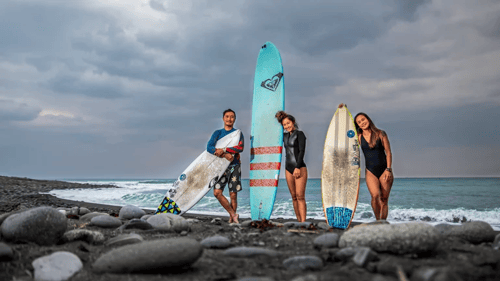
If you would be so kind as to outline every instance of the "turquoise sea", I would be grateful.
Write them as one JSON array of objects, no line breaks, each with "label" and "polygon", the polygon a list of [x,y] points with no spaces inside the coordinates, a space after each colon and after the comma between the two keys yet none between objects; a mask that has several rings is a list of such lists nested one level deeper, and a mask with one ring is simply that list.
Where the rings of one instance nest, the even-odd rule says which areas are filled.
[{"label": "turquoise sea", "polygon": [[[465,220],[479,220],[487,222],[493,226],[496,230],[500,230],[500,178],[396,178],[389,199],[389,222],[426,221],[433,224],[442,223],[454,223]],[[120,187],[113,189],[96,189],[54,190],[49,193],[65,199],[122,206],[130,204],[149,209],[155,209],[176,179],[142,179],[120,180],[107,179],[93,180],[64,179],[71,182],[101,184],[112,184]],[[308,179],[306,191],[307,212],[308,218],[324,219],[321,197],[321,179]],[[290,195],[285,179],[280,179],[277,196],[272,217],[295,218]],[[355,214],[354,221],[365,222],[373,221],[374,217],[370,205],[370,196],[363,178],[359,195],[358,205]],[[188,213],[227,215],[211,191]],[[242,218],[250,218],[249,195],[249,179],[242,180],[243,189],[238,195],[238,212]],[[228,197],[227,188],[223,193]]]}]

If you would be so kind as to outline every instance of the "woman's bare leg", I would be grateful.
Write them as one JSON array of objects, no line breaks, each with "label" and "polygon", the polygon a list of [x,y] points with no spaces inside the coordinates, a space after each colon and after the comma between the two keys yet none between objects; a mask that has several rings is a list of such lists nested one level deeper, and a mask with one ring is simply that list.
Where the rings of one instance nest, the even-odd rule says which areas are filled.
[{"label": "woman's bare leg", "polygon": [[306,219],[307,209],[307,207],[305,199],[305,193],[307,181],[308,172],[306,167],[301,167],[300,170],[301,174],[300,178],[296,179],[295,180],[296,194],[298,210],[299,215],[298,217],[298,221],[303,223]]},{"label": "woman's bare leg", "polygon": [[295,179],[293,175],[288,171],[286,171],[286,177],[287,183],[292,199],[293,207],[298,221],[300,221],[300,214],[298,210],[298,204],[296,192]]},{"label": "woman's bare leg", "polygon": [[365,173],[365,178],[368,189],[371,195],[371,203],[374,214],[377,220],[381,220],[381,191],[379,179],[369,171],[367,169]]},{"label": "woman's bare leg", "polygon": [[383,220],[387,219],[388,213],[388,202],[389,196],[393,183],[393,178],[389,179],[384,179],[384,178],[383,174],[379,179],[381,195],[380,196],[381,206],[380,215],[380,219],[384,219]]}]

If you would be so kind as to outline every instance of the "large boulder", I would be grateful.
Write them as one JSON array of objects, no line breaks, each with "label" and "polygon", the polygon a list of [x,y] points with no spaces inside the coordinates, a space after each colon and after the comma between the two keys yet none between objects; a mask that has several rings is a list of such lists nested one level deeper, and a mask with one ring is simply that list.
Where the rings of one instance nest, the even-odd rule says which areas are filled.
[{"label": "large boulder", "polygon": [[23,241],[34,242],[40,245],[51,245],[57,243],[66,231],[67,225],[67,218],[56,209],[49,207],[38,207],[14,214],[8,217],[1,226],[1,231],[4,238],[13,241]]},{"label": "large boulder", "polygon": [[341,237],[339,243],[339,247],[359,247],[361,246],[368,247],[378,252],[388,252],[396,254],[418,253],[431,251],[435,249],[439,242],[441,237],[440,233],[430,224],[418,222],[384,225],[369,225],[362,227],[355,227],[345,232]]}]

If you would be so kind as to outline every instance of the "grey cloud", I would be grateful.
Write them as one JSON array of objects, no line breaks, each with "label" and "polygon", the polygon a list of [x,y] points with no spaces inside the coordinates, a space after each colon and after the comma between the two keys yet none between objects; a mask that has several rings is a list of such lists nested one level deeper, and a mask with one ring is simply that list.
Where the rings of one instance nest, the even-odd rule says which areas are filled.
[{"label": "grey cloud", "polygon": [[50,89],[56,92],[64,94],[80,94],[91,97],[100,98],[111,99],[118,98],[126,96],[126,92],[123,86],[116,82],[87,81],[70,75],[61,75],[47,81],[45,86]]},{"label": "grey cloud", "polygon": [[38,107],[29,105],[25,103],[21,103],[11,100],[4,99],[0,99],[0,122],[7,121],[29,121],[33,120],[38,117],[38,115],[42,110]]},{"label": "grey cloud", "polygon": [[401,19],[408,21],[415,21],[416,19],[416,13],[419,7],[421,6],[433,2],[430,0],[391,0],[393,1],[395,6],[396,6],[397,16],[400,20]]}]

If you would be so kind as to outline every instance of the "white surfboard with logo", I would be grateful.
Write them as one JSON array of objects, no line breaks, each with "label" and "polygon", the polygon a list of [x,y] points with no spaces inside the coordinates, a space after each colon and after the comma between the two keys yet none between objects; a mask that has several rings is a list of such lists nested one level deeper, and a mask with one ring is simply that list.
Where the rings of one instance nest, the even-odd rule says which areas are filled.
[{"label": "white surfboard with logo", "polygon": [[[211,187],[211,183],[216,183],[226,170],[230,163],[227,159],[215,156],[205,150],[184,170],[172,187],[167,193],[157,209],[156,213],[170,213],[182,215],[190,209],[197,203],[207,194]],[[240,129],[235,131],[218,140],[216,144],[216,148],[224,148],[237,146],[239,142],[241,134]]]}]

